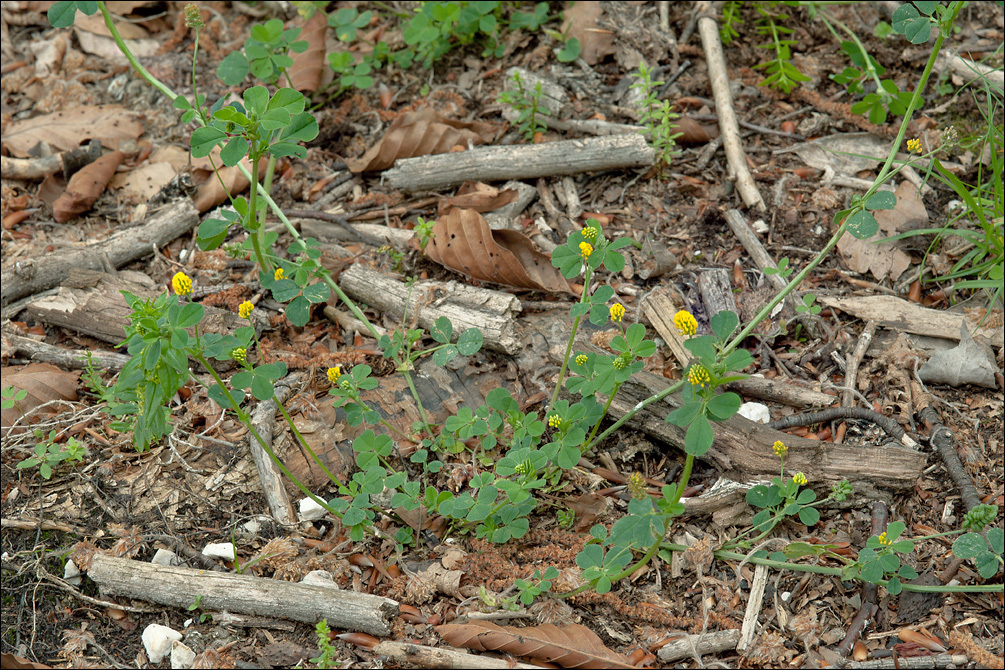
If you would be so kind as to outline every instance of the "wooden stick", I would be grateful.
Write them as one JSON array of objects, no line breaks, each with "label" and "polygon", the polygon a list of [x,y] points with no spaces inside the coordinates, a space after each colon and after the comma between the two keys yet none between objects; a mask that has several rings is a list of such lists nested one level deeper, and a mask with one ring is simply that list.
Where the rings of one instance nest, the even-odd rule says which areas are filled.
[{"label": "wooden stick", "polygon": [[620,135],[553,142],[536,145],[522,145],[479,147],[467,151],[398,160],[395,167],[383,173],[386,183],[391,187],[410,191],[442,189],[469,180],[486,182],[560,175],[573,175],[590,172],[651,166],[655,159],[655,152],[641,135]]},{"label": "wooden stick", "polygon": [[10,302],[57,285],[68,276],[71,268],[84,268],[104,271],[106,262],[117,268],[152,253],[154,248],[162,246],[191,230],[199,221],[199,215],[190,199],[183,199],[175,202],[153,216],[142,226],[119,231],[107,239],[80,249],[74,249],[37,259],[19,259],[0,273],[0,305],[6,305]]},{"label": "wooden stick", "polygon": [[741,638],[741,631],[736,628],[703,634],[686,635],[667,644],[658,651],[658,655],[661,661],[668,663],[697,655],[712,654],[734,649]]},{"label": "wooden stick", "polygon": [[491,658],[451,649],[439,648],[416,644],[386,641],[379,644],[371,650],[376,654],[388,657],[397,666],[415,666],[425,668],[437,668],[485,670],[507,670],[511,668],[533,670],[540,667],[532,664],[516,662],[510,659]]},{"label": "wooden stick", "polygon": [[737,651],[744,653],[752,643],[756,630],[757,619],[762,607],[764,591],[766,586],[768,571],[767,566],[759,564],[755,566],[754,575],[750,589],[750,593],[741,628],[740,638],[736,646]]},{"label": "wooden stick", "polygon": [[[8,332],[3,332],[4,340],[11,345],[11,355],[21,354],[26,356],[34,361],[51,363],[62,369],[82,369],[86,367],[86,358],[84,350],[69,349],[52,345]],[[120,371],[131,358],[127,355],[104,351],[92,351],[91,359],[96,369],[112,371]]]},{"label": "wooden stick", "polygon": [[845,379],[845,385],[849,389],[844,391],[842,398],[842,405],[848,407],[854,406],[854,395],[851,389],[855,389],[858,369],[866,353],[875,333],[877,325],[875,321],[870,320],[860,336],[853,352],[847,356],[846,362]]},{"label": "wooden stick", "polygon": [[180,608],[188,608],[201,595],[200,605],[203,609],[281,618],[314,624],[324,617],[332,627],[384,636],[390,635],[392,619],[398,615],[399,603],[387,598],[313,584],[296,583],[245,575],[223,573],[160,565],[96,554],[87,575],[101,588],[102,594],[128,597]]},{"label": "wooden stick", "polygon": [[737,189],[747,207],[755,207],[761,212],[766,211],[766,206],[748,170],[729,87],[730,81],[726,66],[716,20],[712,16],[710,12],[711,3],[706,0],[697,4],[696,8],[701,14],[698,20],[698,29],[705,52],[709,78],[715,101],[719,125],[730,173],[734,176]]},{"label": "wooden stick", "polygon": [[[285,488],[281,471],[265,451],[253,433],[249,433],[249,443],[266,499],[275,522],[284,525],[294,524],[297,520],[297,516]],[[275,397],[258,405],[252,413],[251,423],[263,440],[272,447],[277,404],[285,401],[292,388],[300,385],[301,373],[292,373],[275,385]]]}]

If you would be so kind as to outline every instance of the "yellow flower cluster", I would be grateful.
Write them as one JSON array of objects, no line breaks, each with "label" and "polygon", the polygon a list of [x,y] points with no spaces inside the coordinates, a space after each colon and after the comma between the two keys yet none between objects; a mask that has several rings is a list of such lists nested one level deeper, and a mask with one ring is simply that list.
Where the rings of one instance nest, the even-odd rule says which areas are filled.
[{"label": "yellow flower cluster", "polygon": [[920,154],[922,153],[922,145],[920,139],[913,138],[907,140],[907,148],[911,153]]},{"label": "yellow flower cluster", "polygon": [[710,376],[708,370],[703,366],[699,364],[695,364],[691,368],[687,376],[688,381],[694,386],[699,386],[703,389],[710,381]]},{"label": "yellow flower cluster", "polygon": [[588,361],[588,356],[585,354],[578,354],[575,359],[575,363],[580,366],[585,366]]},{"label": "yellow flower cluster", "polygon": [[803,486],[807,484],[807,479],[803,473],[800,472],[793,476],[793,481],[799,486]]},{"label": "yellow flower cluster", "polygon": [[581,253],[584,259],[589,258],[593,251],[593,246],[589,243],[584,241],[579,244],[579,248]]},{"label": "yellow flower cluster", "polygon": [[881,545],[887,546],[893,543],[887,537],[887,533],[883,532],[878,536],[878,540]]},{"label": "yellow flower cluster", "polygon": [[784,456],[788,449],[788,448],[783,442],[779,440],[774,442],[773,446],[773,450],[776,456],[780,457]]},{"label": "yellow flower cluster", "polygon": [[548,423],[549,427],[558,429],[562,425],[562,420],[560,416],[556,414],[554,414],[548,417]]},{"label": "yellow flower cluster", "polygon": [[646,482],[644,476],[640,473],[636,471],[631,474],[628,478],[627,485],[632,498],[636,500],[644,499],[647,497]]},{"label": "yellow flower cluster", "polygon": [[199,9],[196,5],[189,3],[185,8],[185,23],[188,28],[197,29],[202,28],[204,25]]},{"label": "yellow flower cluster", "polygon": [[192,293],[192,282],[189,276],[182,272],[177,272],[172,278],[172,287],[175,293],[179,296],[185,296]]},{"label": "yellow flower cluster", "polygon": [[337,384],[341,374],[340,366],[335,366],[327,369],[327,378],[332,385]]},{"label": "yellow flower cluster", "polygon": [[597,234],[597,228],[592,226],[588,226],[581,231],[582,236],[586,239],[592,242],[596,238]]},{"label": "yellow flower cluster", "polygon": [[676,327],[682,335],[691,336],[695,335],[697,330],[697,323],[693,315],[689,312],[685,310],[679,310],[674,317],[674,323]]},{"label": "yellow flower cluster", "polygon": [[238,311],[240,317],[244,319],[248,319],[251,313],[254,308],[254,304],[249,301],[243,301],[239,306]]},{"label": "yellow flower cluster", "polygon": [[274,276],[274,280],[277,281],[281,280],[281,279],[285,278],[284,272],[283,268],[280,267],[275,269]]},{"label": "yellow flower cluster", "polygon": [[625,311],[625,307],[619,303],[614,303],[610,308],[610,320],[616,323],[621,322]]},{"label": "yellow flower cluster", "polygon": [[231,351],[231,357],[239,363],[244,364],[247,359],[247,352],[246,348],[238,347]]},{"label": "yellow flower cluster", "polygon": [[613,364],[614,368],[618,370],[622,370],[627,367],[628,363],[622,356],[619,356],[614,359]]}]

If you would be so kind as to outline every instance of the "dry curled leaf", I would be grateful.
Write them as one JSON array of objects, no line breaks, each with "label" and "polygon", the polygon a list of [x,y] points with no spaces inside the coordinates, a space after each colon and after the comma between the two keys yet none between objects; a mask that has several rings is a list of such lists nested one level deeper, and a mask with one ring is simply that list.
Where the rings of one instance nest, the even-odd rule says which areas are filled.
[{"label": "dry curled leaf", "polygon": [[583,625],[575,624],[560,626],[549,624],[533,627],[503,627],[487,621],[476,621],[465,624],[449,624],[438,626],[434,629],[449,645],[481,651],[503,651],[513,655],[557,664],[561,667],[589,669],[600,668],[633,668],[625,657],[609,649],[595,633]]},{"label": "dry curled leaf", "polygon": [[574,293],[565,279],[551,263],[550,258],[536,250],[529,238],[518,232],[507,230],[492,231],[483,217],[477,211],[466,209],[454,209],[438,219],[433,229],[433,238],[424,250],[429,259],[475,279],[526,289]]},{"label": "dry curled leaf", "polygon": [[515,189],[500,190],[484,183],[471,181],[463,183],[455,195],[441,200],[438,206],[439,215],[444,215],[452,208],[472,209],[480,213],[492,211],[517,200],[517,193]]},{"label": "dry curled leaf", "polygon": [[28,157],[32,148],[42,142],[60,151],[73,150],[89,139],[99,139],[104,147],[117,149],[121,141],[138,138],[144,130],[140,115],[117,105],[84,106],[13,122],[6,126],[1,143],[16,157]]},{"label": "dry curled leaf", "polygon": [[706,125],[701,124],[692,119],[682,116],[671,123],[675,133],[680,133],[680,136],[675,139],[676,143],[682,145],[694,145],[706,143],[712,139],[718,137],[719,133],[718,126],[714,124]]},{"label": "dry curled leaf", "polygon": [[446,153],[457,147],[467,148],[468,144],[475,145],[488,143],[494,135],[494,126],[481,122],[461,122],[443,118],[432,108],[424,108],[418,111],[402,114],[393,122],[381,140],[357,159],[346,159],[346,163],[351,172],[361,172],[382,170],[392,167],[397,159]]},{"label": "dry curled leaf", "polygon": [[305,24],[301,18],[296,22],[296,26],[302,25],[302,31],[298,39],[309,42],[305,52],[292,54],[293,64],[286,72],[291,87],[300,91],[316,92],[320,87],[324,70],[324,65],[326,50],[327,17],[325,12],[317,11]]},{"label": "dry curled leaf", "polygon": [[53,204],[53,218],[59,223],[64,223],[90,210],[98,198],[104,191],[125,156],[122,151],[113,151],[81,169],[70,179],[65,191]]},{"label": "dry curled leaf", "polygon": [[575,38],[579,40],[581,45],[580,57],[589,65],[595,65],[601,61],[607,56],[615,53],[614,42],[614,33],[599,26],[598,21],[603,13],[602,3],[592,2],[579,2],[563,12],[565,21],[562,26],[562,32],[570,38]]},{"label": "dry curled leaf", "polygon": [[[77,399],[76,389],[79,373],[65,372],[50,364],[39,363],[29,365],[23,368],[3,367],[2,374],[4,387],[13,386],[16,391],[23,390],[28,394],[11,408],[4,408],[0,417],[3,428],[8,428],[24,414],[28,415],[37,407],[51,401],[58,400],[73,401]],[[58,405],[50,409],[51,413],[67,409]],[[26,422],[22,422],[19,427],[24,430]]]}]

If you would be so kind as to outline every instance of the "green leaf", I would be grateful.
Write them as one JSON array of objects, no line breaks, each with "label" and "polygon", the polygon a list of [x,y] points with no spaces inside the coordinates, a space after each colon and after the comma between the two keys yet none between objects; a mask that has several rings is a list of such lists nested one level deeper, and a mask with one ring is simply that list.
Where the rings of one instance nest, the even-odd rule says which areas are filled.
[{"label": "green leaf", "polygon": [[240,84],[247,76],[250,70],[250,65],[248,60],[242,52],[238,51],[234,51],[224,58],[219,64],[217,70],[217,78],[227,86],[235,86]]},{"label": "green leaf", "polygon": [[302,327],[306,325],[309,319],[309,312],[310,304],[308,300],[301,295],[296,297],[290,302],[285,311],[287,320],[293,325],[298,327]]},{"label": "green leaf", "polygon": [[285,142],[276,142],[269,146],[269,153],[273,156],[277,157],[290,156],[296,156],[302,159],[306,157],[306,149],[296,144]]},{"label": "green leaf", "polygon": [[97,1],[78,1],[64,1],[56,2],[48,9],[47,16],[51,25],[56,28],[65,28],[74,24],[76,11],[79,10],[84,14],[89,16],[95,14],[98,10]]},{"label": "green leaf", "polygon": [[196,128],[191,135],[190,142],[191,152],[193,157],[198,158],[208,156],[216,146],[227,138],[227,134],[221,130],[212,126]]},{"label": "green leaf", "polygon": [[724,310],[714,314],[710,320],[710,326],[713,332],[720,341],[725,342],[735,330],[739,323],[738,316],[733,312],[728,310]]},{"label": "green leaf", "polygon": [[989,579],[995,576],[1000,568],[1001,564],[996,556],[990,552],[974,557],[974,562],[979,574],[985,579]]},{"label": "green leaf", "polygon": [[665,421],[683,428],[689,426],[694,419],[702,412],[702,404],[699,402],[685,402],[682,406],[678,408],[665,417]]},{"label": "green leaf", "polygon": [[269,96],[268,89],[262,86],[253,86],[244,91],[243,98],[245,106],[250,114],[258,118],[262,117],[265,113],[269,104]]},{"label": "green leaf", "polygon": [[481,349],[483,342],[483,333],[477,328],[469,328],[460,335],[456,344],[458,352],[462,355],[467,356],[473,355]]},{"label": "green leaf", "polygon": [[990,528],[987,532],[987,539],[994,553],[1000,556],[1005,552],[1005,531],[1000,528]]},{"label": "green leaf", "polygon": [[892,595],[898,595],[902,591],[903,587],[901,582],[899,578],[893,576],[887,583],[886,588],[888,592]]},{"label": "green leaf", "polygon": [[703,415],[698,415],[689,427],[685,436],[685,452],[693,456],[701,456],[707,452],[712,445],[714,440],[714,431],[708,419]]},{"label": "green leaf", "polygon": [[327,301],[330,295],[330,290],[326,284],[318,282],[319,283],[311,284],[303,289],[303,295],[311,304],[318,304]]},{"label": "green leaf", "polygon": [[865,208],[869,210],[891,210],[895,208],[897,203],[897,199],[893,192],[886,191],[878,191],[870,196],[864,203]]},{"label": "green leaf", "polygon": [[872,237],[879,231],[878,223],[871,213],[862,209],[848,218],[848,231],[855,237],[859,239],[867,239]]},{"label": "green leaf", "polygon": [[202,305],[195,303],[185,303],[181,309],[175,325],[180,328],[187,328],[195,325],[201,320],[204,314],[204,309]]},{"label": "green leaf", "polygon": [[724,366],[727,371],[742,371],[750,365],[754,363],[754,359],[748,350],[744,349],[737,349],[729,353],[723,361]]},{"label": "green leaf", "polygon": [[962,559],[972,558],[981,554],[987,552],[987,545],[983,537],[977,533],[967,533],[957,538],[953,545],[953,555]]},{"label": "green leaf", "polygon": [[[903,3],[892,15],[892,27],[895,32],[903,35],[913,44],[924,44],[929,40],[931,33],[931,23],[928,18],[920,16],[917,9],[909,3]],[[916,3],[920,7],[924,5],[933,5],[932,10],[934,12],[934,3],[923,3]],[[927,13],[931,15],[931,11]]]},{"label": "green leaf", "polygon": [[431,336],[435,341],[443,343],[449,343],[452,336],[452,322],[446,317],[442,317],[437,318],[431,330]]},{"label": "green leaf", "polygon": [[247,154],[249,146],[247,140],[243,137],[232,137],[220,153],[220,158],[225,166],[232,167],[238,164]]},{"label": "green leaf", "polygon": [[299,92],[291,88],[279,88],[268,103],[267,109],[270,111],[283,109],[288,112],[291,116],[298,115],[304,111],[306,102],[304,96]]},{"label": "green leaf", "polygon": [[727,392],[719,395],[715,396],[707,403],[706,408],[709,414],[717,421],[724,421],[736,414],[742,403],[740,396],[732,392]]},{"label": "green leaf", "polygon": [[801,522],[807,526],[811,527],[818,523],[820,519],[820,514],[816,508],[808,507],[803,507],[798,511],[798,516]]},{"label": "green leaf", "polygon": [[581,50],[581,42],[576,38],[570,38],[565,44],[565,46],[558,52],[556,56],[559,61],[565,63],[573,62],[579,58]]},{"label": "green leaf", "polygon": [[220,219],[206,219],[200,225],[198,230],[197,241],[201,249],[206,250],[212,250],[218,248],[226,238],[231,222]]}]

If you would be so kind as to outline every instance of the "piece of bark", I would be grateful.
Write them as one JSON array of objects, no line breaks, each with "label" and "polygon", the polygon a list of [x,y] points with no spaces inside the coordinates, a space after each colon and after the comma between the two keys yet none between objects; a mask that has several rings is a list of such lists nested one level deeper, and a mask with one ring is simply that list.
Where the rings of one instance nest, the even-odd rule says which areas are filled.
[{"label": "piece of bark", "polygon": [[354,264],[341,273],[338,284],[351,298],[363,302],[399,319],[407,312],[408,323],[415,323],[429,332],[437,318],[445,316],[451,320],[455,336],[472,327],[481,329],[484,347],[512,355],[523,347],[516,334],[515,317],[521,308],[519,300],[510,294],[489,289],[472,287],[458,282],[417,281],[411,287],[393,277]]},{"label": "piece of bark", "polygon": [[[730,209],[723,214],[729,228],[741,243],[757,267],[762,271],[767,268],[776,269],[776,264],[764,247],[754,232],[747,223],[746,219],[738,210]],[[766,281],[779,291],[786,286],[786,281],[776,273],[771,275],[765,275]]]},{"label": "piece of bark", "polygon": [[732,292],[731,275],[725,268],[712,268],[701,273],[697,280],[699,291],[706,309],[706,313],[711,317],[722,311],[730,311],[739,316],[739,310]]},{"label": "piece of bark", "polygon": [[661,287],[655,290],[643,299],[642,304],[643,312],[655,329],[664,340],[681,369],[685,367],[691,362],[692,355],[684,346],[684,338],[677,329],[674,323],[674,315],[683,307],[674,303],[666,289]]},{"label": "piece of bark", "polygon": [[745,396],[782,403],[796,407],[826,407],[833,404],[837,400],[836,396],[806,388],[777,378],[771,380],[756,376],[751,376],[746,379],[728,383],[725,388]]},{"label": "piece of bark", "polygon": [[980,324],[986,313],[983,309],[969,309],[962,313],[926,308],[898,297],[882,296],[855,297],[819,296],[817,301],[824,306],[842,310],[865,321],[875,321],[878,326],[893,330],[959,341],[961,325],[965,322],[975,338],[983,338],[988,345],[1001,349],[1005,335],[1001,309],[996,309]]},{"label": "piece of bark", "polygon": [[652,166],[655,152],[639,134],[569,140],[533,145],[522,145],[479,147],[467,151],[399,160],[394,167],[384,173],[385,182],[392,187],[410,191],[440,189],[456,185],[468,180],[485,182],[559,175],[574,175],[589,172]]},{"label": "piece of bark", "polygon": [[[269,456],[253,432],[249,436],[249,444],[265,497],[273,518],[279,525],[290,525],[297,521],[296,512],[286,491],[282,473],[277,465]],[[274,450],[273,443],[274,427],[277,411],[277,403],[285,402],[292,388],[300,386],[302,377],[301,373],[294,373],[277,382],[274,386],[275,398],[259,403],[251,415],[251,425],[269,448]]]},{"label": "piece of bark", "polygon": [[848,670],[912,670],[954,667],[958,668],[967,666],[969,660],[966,654],[954,654],[945,653],[932,656],[906,657],[894,657],[863,661],[849,661],[842,667]]},{"label": "piece of bark", "polygon": [[[790,471],[813,473],[814,482],[824,486],[847,478],[859,494],[881,497],[876,487],[898,490],[913,488],[925,462],[920,452],[894,443],[859,446],[855,447],[802,438],[771,429],[737,415],[724,422],[714,422],[715,440],[710,450],[701,459],[714,464],[723,476],[738,482],[768,481],[777,474],[777,459],[772,450],[773,442],[781,439],[789,448],[786,457],[786,466]],[[640,410],[626,425],[683,450],[685,430],[664,421],[665,417],[680,405],[679,397],[672,395],[659,402],[652,403]],[[635,374],[623,385],[611,404],[608,413],[612,420],[620,419],[644,400],[666,389],[670,382],[662,377],[644,371]],[[577,340],[577,351],[600,352],[598,348],[588,342]]]},{"label": "piece of bark", "polygon": [[[29,303],[26,310],[30,316],[41,322],[89,335],[115,345],[119,344],[126,338],[125,327],[132,311],[120,291],[126,290],[141,298],[151,298],[159,293],[148,276],[138,272],[121,272],[114,275],[91,270],[74,268],[56,293]],[[247,323],[234,312],[206,305],[205,315],[200,325],[200,332],[226,334]],[[267,319],[252,313],[251,322],[260,332]]]},{"label": "piece of bark", "polygon": [[152,253],[154,247],[160,247],[193,229],[199,222],[198,213],[190,200],[184,199],[171,203],[141,226],[116,232],[107,239],[84,247],[51,254],[39,259],[19,259],[0,273],[0,304],[5,305],[12,301],[58,285],[68,276],[71,268],[98,270],[105,269],[106,262],[115,269]]},{"label": "piece of bark", "polygon": [[87,364],[85,353],[90,353],[92,362],[97,370],[104,370],[116,372],[122,369],[131,357],[127,355],[104,351],[85,351],[60,347],[38,341],[12,333],[3,332],[3,356],[5,360],[10,356],[20,355],[25,356],[35,362],[44,362],[53,364],[62,369],[84,369]]},{"label": "piece of bark", "polygon": [[515,661],[511,659],[493,658],[481,656],[453,649],[439,648],[417,644],[387,641],[382,642],[372,649],[373,653],[388,657],[395,665],[411,667],[486,670],[507,670],[512,668],[531,670],[541,667],[534,665]]},{"label": "piece of bark", "polygon": [[247,575],[223,573],[160,565],[99,554],[94,556],[88,575],[99,587],[102,595],[128,597],[183,609],[187,608],[201,596],[200,604],[203,609],[281,618],[313,624],[325,617],[331,627],[383,636],[390,635],[392,619],[398,614],[398,603],[387,598],[311,584],[296,583]]},{"label": "piece of bark", "polygon": [[736,650],[743,654],[750,646],[757,629],[757,621],[763,605],[763,598],[768,576],[768,567],[759,563],[755,568],[741,630],[737,641]]},{"label": "piece of bark", "polygon": [[740,638],[740,632],[737,628],[709,633],[689,635],[674,640],[664,646],[657,652],[661,661],[668,663],[691,657],[696,654],[703,655],[719,653],[735,649]]},{"label": "piece of bark", "polygon": [[93,162],[101,155],[101,141],[96,139],[90,141],[87,145],[53,155],[39,158],[22,159],[5,156],[0,157],[0,175],[5,178],[18,179],[38,179],[60,171],[66,180],[84,166]]}]

